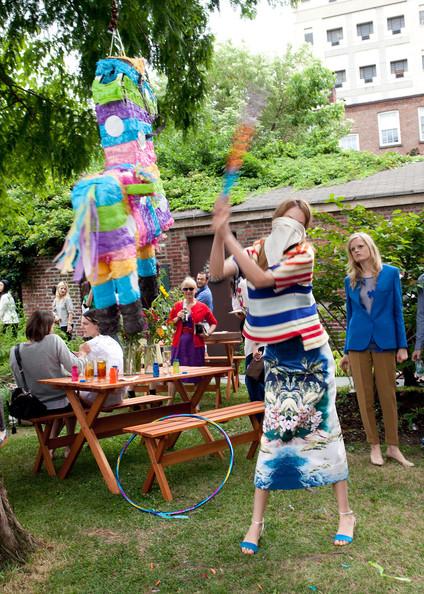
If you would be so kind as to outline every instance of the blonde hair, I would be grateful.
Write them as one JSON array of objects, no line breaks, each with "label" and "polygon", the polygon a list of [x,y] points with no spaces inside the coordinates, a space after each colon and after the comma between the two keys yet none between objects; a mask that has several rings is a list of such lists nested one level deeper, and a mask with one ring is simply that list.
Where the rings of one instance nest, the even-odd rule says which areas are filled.
[{"label": "blonde hair", "polygon": [[351,287],[354,289],[363,273],[361,265],[355,262],[351,252],[350,246],[355,239],[361,239],[369,249],[370,253],[371,269],[374,275],[377,276],[380,272],[382,268],[382,262],[379,250],[371,236],[364,232],[358,232],[351,235],[348,240],[347,245],[348,264],[347,269]]},{"label": "blonde hair", "polygon": [[[286,212],[292,208],[299,208],[302,212],[304,214],[305,220],[304,226],[305,230],[308,229],[312,221],[312,212],[309,203],[302,199],[287,199],[282,202],[276,209],[273,214],[272,220],[284,216]],[[258,255],[258,265],[261,269],[265,270],[268,268],[268,264],[265,253],[264,245],[262,245],[261,249]]]},{"label": "blonde hair", "polygon": [[[60,281],[56,287],[56,289],[55,298],[61,300],[59,299],[64,299],[69,293],[69,289],[68,284],[64,281]],[[65,296],[61,296],[59,293],[59,289],[62,285],[63,286],[66,288],[66,292]]]},{"label": "blonde hair", "polygon": [[197,284],[194,278],[190,276],[186,276],[182,282],[180,286],[181,289],[188,283],[196,289],[197,289]]}]

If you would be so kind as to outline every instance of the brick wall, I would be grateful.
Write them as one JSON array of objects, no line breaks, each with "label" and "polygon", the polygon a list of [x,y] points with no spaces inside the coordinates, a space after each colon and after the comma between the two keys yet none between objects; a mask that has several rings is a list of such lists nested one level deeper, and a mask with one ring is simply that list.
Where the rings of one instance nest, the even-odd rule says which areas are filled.
[{"label": "brick wall", "polygon": [[[346,118],[353,121],[351,133],[355,133],[359,134],[359,145],[361,151],[369,151],[375,153],[383,153],[389,151],[395,151],[402,154],[408,154],[411,150],[416,149],[420,154],[424,154],[424,144],[419,138],[418,111],[419,106],[424,108],[424,94],[419,96],[391,99],[369,103],[354,105],[350,105],[345,107]],[[390,111],[399,110],[401,138],[401,145],[384,148],[380,148],[378,124],[378,113]]]},{"label": "brick wall", "polygon": [[62,280],[66,281],[68,285],[75,312],[74,321],[77,330],[79,329],[80,321],[81,305],[80,290],[79,285],[72,281],[72,275],[61,275],[52,263],[52,259],[47,257],[37,257],[27,272],[25,282],[22,283],[21,290],[23,304],[26,315],[29,316],[35,309],[41,309],[51,311],[53,299],[52,289]]},{"label": "brick wall", "polygon": [[[71,275],[61,276],[48,257],[38,257],[28,270],[25,281],[22,285],[22,298],[25,312],[28,315],[37,308],[51,310],[53,297],[51,289],[61,280],[67,280],[76,313],[75,319],[77,333],[79,329],[81,302],[79,285],[73,282]],[[167,238],[161,245],[157,255],[159,264],[168,266],[170,284],[172,288],[178,286],[190,270],[190,258],[188,238],[198,236],[212,235],[209,222],[199,226],[197,221],[193,227],[193,220],[183,221],[179,219],[178,225],[167,232]],[[258,214],[258,220],[249,219],[242,214],[232,224],[232,228],[243,246],[251,245],[255,240],[268,234],[271,228],[271,221],[272,211]],[[372,209],[386,216],[390,216],[393,208],[386,207]],[[418,212],[422,210],[422,204],[411,204],[407,206],[408,210]],[[335,219],[340,218],[340,214],[334,211],[333,215]]]},{"label": "brick wall", "polygon": [[[194,228],[174,228],[167,231],[167,240],[162,244],[157,254],[159,264],[166,265],[169,267],[169,276],[171,287],[174,287],[180,284],[184,278],[190,271],[190,259],[188,238],[198,236],[211,235],[211,230],[208,224]],[[251,245],[255,240],[268,234],[271,228],[271,212],[269,218],[261,221],[248,221],[232,224],[232,228],[243,246]]]}]

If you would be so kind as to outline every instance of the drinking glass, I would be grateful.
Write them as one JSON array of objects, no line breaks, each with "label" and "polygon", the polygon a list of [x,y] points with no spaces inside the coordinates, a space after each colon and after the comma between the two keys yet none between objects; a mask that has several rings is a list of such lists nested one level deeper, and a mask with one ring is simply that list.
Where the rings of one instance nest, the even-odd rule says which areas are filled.
[{"label": "drinking glass", "polygon": [[90,360],[86,360],[85,365],[85,379],[88,380],[93,380],[94,376],[94,362]]},{"label": "drinking glass", "polygon": [[170,373],[171,353],[171,346],[165,346],[163,347],[162,348],[163,370],[163,371],[165,375],[169,375]]},{"label": "drinking glass", "polygon": [[103,359],[97,359],[97,376],[99,380],[105,380],[106,378],[106,361]]}]

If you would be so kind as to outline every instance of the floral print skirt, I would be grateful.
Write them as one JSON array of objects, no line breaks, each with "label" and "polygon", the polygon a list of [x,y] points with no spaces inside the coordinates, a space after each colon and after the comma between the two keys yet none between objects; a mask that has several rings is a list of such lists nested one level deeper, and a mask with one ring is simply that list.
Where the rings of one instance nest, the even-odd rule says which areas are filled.
[{"label": "floral print skirt", "polygon": [[263,433],[256,467],[255,484],[257,488],[269,490],[283,490],[309,488],[334,483],[348,478],[348,470],[345,449],[335,405],[336,392],[335,377],[335,364],[329,344],[305,352],[301,338],[296,338],[273,345],[267,345],[265,352],[265,412],[263,424]]}]

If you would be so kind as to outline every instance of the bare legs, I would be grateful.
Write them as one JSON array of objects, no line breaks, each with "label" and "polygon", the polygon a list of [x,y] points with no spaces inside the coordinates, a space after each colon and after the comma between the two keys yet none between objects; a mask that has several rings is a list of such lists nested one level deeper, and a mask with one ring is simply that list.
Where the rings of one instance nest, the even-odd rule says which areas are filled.
[{"label": "bare legs", "polygon": [[[254,501],[252,517],[252,522],[245,536],[244,541],[257,545],[259,541],[263,527],[264,515],[269,496],[269,491],[256,488],[254,495]],[[242,552],[247,555],[252,555],[254,551],[242,547]]]},{"label": "bare legs", "polygon": [[[338,534],[342,534],[348,537],[353,537],[354,528],[356,519],[349,506],[348,495],[347,480],[336,482],[333,486],[334,493],[336,498],[339,516]],[[257,545],[259,541],[263,527],[264,516],[269,496],[269,491],[256,488],[254,495],[254,500],[252,518],[252,522],[244,538],[244,541]],[[343,546],[349,543],[343,540],[334,540],[335,546]],[[252,555],[254,551],[242,547],[242,552],[247,555]]]},{"label": "bare legs", "polygon": [[[348,500],[348,495],[347,480],[337,482],[333,486],[333,488],[337,503],[339,515],[339,524],[337,534],[341,534],[353,538],[353,535],[356,519],[351,511]],[[337,546],[342,546],[349,544],[344,540],[334,540],[334,544]]]},{"label": "bare legs", "polygon": [[[55,419],[53,422],[50,433],[50,438],[54,438],[58,436],[60,432],[64,425],[66,426],[68,436],[74,433],[76,422],[76,418],[74,417],[72,418],[66,417],[63,419]],[[70,449],[69,446],[64,447],[65,457],[69,454]],[[53,455],[54,453],[54,449],[49,452]]]},{"label": "bare legs", "polygon": [[386,454],[387,458],[391,458],[395,460],[405,467],[413,467],[414,465],[415,464],[407,460],[401,452],[398,446],[396,445],[388,445],[387,448]]}]

